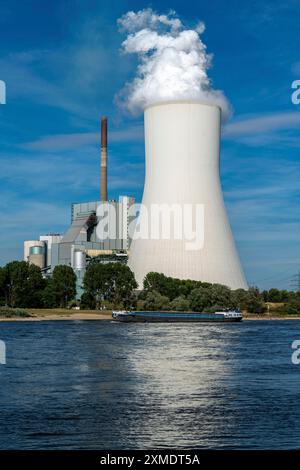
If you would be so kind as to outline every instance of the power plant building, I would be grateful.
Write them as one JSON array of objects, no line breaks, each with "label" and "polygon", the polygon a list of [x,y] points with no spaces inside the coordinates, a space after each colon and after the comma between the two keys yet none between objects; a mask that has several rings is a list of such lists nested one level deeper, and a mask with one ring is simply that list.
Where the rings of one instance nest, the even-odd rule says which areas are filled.
[{"label": "power plant building", "polygon": [[[51,263],[52,269],[57,265],[63,264],[73,266],[74,264],[74,252],[81,250],[85,252],[87,256],[91,258],[103,254],[112,254],[116,252],[128,252],[131,241],[128,234],[129,212],[130,205],[134,203],[134,199],[128,196],[121,196],[118,201],[114,200],[108,201],[96,201],[72,204],[72,217],[71,224],[69,228],[62,237],[59,243],[52,245],[52,256]],[[97,228],[100,218],[97,214],[97,210],[101,204],[105,205],[105,211],[107,207],[107,203],[109,203],[108,207],[111,209],[106,230],[107,235],[104,239],[99,239],[97,233]]]}]

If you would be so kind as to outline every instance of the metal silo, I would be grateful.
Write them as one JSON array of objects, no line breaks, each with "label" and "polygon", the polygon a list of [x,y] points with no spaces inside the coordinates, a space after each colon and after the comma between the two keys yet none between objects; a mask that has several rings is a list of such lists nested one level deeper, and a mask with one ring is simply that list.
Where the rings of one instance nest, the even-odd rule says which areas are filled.
[{"label": "metal silo", "polygon": [[46,262],[46,246],[45,242],[41,241],[32,241],[31,244],[28,249],[29,249],[28,256],[28,262],[37,266],[41,268],[41,269],[45,268]]},{"label": "metal silo", "polygon": [[84,270],[86,267],[86,254],[84,251],[80,250],[74,250],[73,257],[73,266],[74,270]]}]

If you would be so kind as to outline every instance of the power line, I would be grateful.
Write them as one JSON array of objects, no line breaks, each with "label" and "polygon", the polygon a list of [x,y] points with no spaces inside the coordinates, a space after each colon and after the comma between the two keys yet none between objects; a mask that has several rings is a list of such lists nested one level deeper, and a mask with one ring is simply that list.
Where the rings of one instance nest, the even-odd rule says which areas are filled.
[{"label": "power line", "polygon": [[291,279],[292,275],[292,273],[287,276],[289,277],[282,278],[278,278],[278,276],[281,276],[288,273],[292,268],[287,268],[287,269],[271,276],[265,277],[267,278],[262,278],[254,281],[257,282],[255,283],[266,281],[273,281],[271,280],[277,281],[281,281]]},{"label": "power line", "polygon": [[267,281],[267,284],[278,282],[290,281],[290,283],[291,289],[300,292],[300,270],[297,274],[293,275],[290,274],[288,277],[280,278],[278,278],[278,275],[283,274],[289,270],[290,268],[289,269],[282,272],[278,274],[278,272],[274,277],[274,275],[267,278],[261,279],[258,281],[257,280],[252,284],[255,285],[259,282],[266,281]]}]

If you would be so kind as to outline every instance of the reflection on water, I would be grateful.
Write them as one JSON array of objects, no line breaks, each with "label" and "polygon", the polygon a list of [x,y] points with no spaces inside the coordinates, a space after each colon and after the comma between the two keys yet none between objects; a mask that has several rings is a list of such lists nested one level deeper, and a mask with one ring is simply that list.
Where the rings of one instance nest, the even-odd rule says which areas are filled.
[{"label": "reflection on water", "polygon": [[300,366],[291,365],[291,342],[300,338],[299,322],[252,322],[237,324],[123,324],[104,322],[50,322],[2,323],[0,338],[7,343],[7,366],[0,366],[1,385],[0,448],[64,448],[101,449],[177,447],[192,448],[300,448]]}]

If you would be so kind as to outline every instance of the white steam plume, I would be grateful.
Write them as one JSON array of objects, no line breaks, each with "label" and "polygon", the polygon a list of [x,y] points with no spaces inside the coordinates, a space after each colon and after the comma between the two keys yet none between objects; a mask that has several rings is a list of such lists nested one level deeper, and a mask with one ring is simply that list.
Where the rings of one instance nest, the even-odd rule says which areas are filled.
[{"label": "white steam plume", "polygon": [[127,108],[131,113],[136,114],[150,104],[171,100],[199,100],[206,103],[215,104],[221,107],[224,120],[230,113],[230,106],[222,91],[212,89],[210,81],[207,75],[207,71],[211,65],[212,56],[206,53],[206,46],[199,37],[205,30],[205,23],[199,22],[194,29],[185,29],[181,21],[173,10],[165,15],[160,15],[149,8],[137,12],[129,11],[118,20],[120,31],[127,33],[127,38],[122,44],[123,52],[129,54],[134,52],[138,55],[139,63],[136,76],[131,83],[127,83],[117,99],[123,107]]}]

